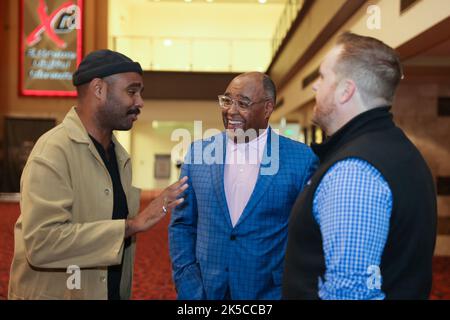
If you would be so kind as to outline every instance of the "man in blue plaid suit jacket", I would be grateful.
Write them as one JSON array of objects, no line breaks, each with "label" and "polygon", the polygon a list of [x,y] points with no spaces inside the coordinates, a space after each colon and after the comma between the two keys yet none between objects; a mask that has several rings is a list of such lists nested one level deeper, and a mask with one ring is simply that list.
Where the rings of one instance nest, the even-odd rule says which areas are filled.
[{"label": "man in blue plaid suit jacket", "polygon": [[[289,215],[295,200],[317,166],[317,158],[306,145],[278,135],[267,125],[276,98],[275,87],[271,79],[263,74],[254,72],[240,75],[231,82],[225,94],[219,97],[226,131],[207,140],[196,141],[192,145],[181,171],[181,176],[188,176],[189,180],[184,203],[173,210],[169,230],[170,255],[172,260],[173,276],[179,299],[281,299],[281,285]],[[227,182],[237,167],[228,167],[229,152],[237,140],[239,129],[246,132],[250,129],[265,131],[254,140],[263,140],[264,150],[261,154],[253,183],[251,176],[251,167],[242,167],[250,170],[244,190],[251,190],[247,203],[235,203],[241,199],[239,194],[230,199],[232,181]],[[240,209],[237,218],[233,213],[235,205]],[[251,141],[243,140],[244,145],[251,145]]]}]

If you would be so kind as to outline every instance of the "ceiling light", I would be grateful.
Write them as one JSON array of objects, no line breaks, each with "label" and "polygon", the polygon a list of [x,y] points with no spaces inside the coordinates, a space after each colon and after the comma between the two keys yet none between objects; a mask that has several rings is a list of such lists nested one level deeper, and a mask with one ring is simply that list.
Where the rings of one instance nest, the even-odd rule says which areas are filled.
[{"label": "ceiling light", "polygon": [[259,0],[257,1],[261,4],[264,4],[268,1],[266,0]]},{"label": "ceiling light", "polygon": [[172,46],[173,42],[171,39],[165,39],[163,42],[164,46],[168,47],[171,46]]}]

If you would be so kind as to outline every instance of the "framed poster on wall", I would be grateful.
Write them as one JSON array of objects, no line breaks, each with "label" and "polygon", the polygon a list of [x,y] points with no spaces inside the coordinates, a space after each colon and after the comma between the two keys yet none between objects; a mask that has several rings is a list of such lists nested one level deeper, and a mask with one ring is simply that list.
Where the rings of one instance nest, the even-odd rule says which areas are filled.
[{"label": "framed poster on wall", "polygon": [[25,96],[76,96],[76,91],[72,84],[72,75],[81,61],[82,57],[83,0],[20,0],[20,47],[19,94]]},{"label": "framed poster on wall", "polygon": [[171,155],[169,154],[158,154],[156,155],[155,155],[154,176],[155,179],[168,179],[170,178],[171,170]]}]

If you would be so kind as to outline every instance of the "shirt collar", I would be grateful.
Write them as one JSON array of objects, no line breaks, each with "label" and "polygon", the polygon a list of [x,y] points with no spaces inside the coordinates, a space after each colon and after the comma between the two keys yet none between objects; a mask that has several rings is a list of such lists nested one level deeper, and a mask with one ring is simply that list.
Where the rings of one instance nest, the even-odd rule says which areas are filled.
[{"label": "shirt collar", "polygon": [[108,145],[108,149],[105,150],[102,144],[93,137],[92,135],[88,134],[90,138],[94,143],[94,144],[97,149],[98,150],[102,150],[103,153],[107,153],[111,154],[115,151],[114,150],[115,145],[113,141],[111,139],[109,146]]},{"label": "shirt collar", "polygon": [[264,146],[267,140],[267,138],[269,126],[264,130],[265,131],[256,138],[247,143],[234,143],[233,139],[228,138],[228,147],[230,147],[232,151],[237,151],[235,150],[240,149],[242,150],[248,148],[254,149],[255,150],[259,150],[261,146]]}]

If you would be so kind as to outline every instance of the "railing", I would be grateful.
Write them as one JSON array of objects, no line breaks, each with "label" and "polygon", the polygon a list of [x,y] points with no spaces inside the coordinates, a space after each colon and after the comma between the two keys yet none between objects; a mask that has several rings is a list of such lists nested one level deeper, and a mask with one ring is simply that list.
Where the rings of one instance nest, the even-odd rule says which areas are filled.
[{"label": "railing", "polygon": [[290,29],[300,10],[303,6],[305,0],[288,0],[286,5],[280,18],[273,36],[272,43],[272,59],[275,54],[282,43],[287,33]]},{"label": "railing", "polygon": [[271,59],[271,39],[239,39],[217,38],[198,38],[154,37],[122,36],[113,38],[113,49],[123,53],[140,62],[144,70],[185,71],[214,72],[240,72],[252,70],[259,71],[265,71]]},{"label": "railing", "polygon": [[173,71],[224,72],[265,71],[282,43],[303,5],[304,0],[287,0],[286,4],[275,30],[273,38],[261,39],[212,38],[174,37],[151,37],[129,36],[117,36],[112,38],[113,49],[121,52],[140,62],[144,70]]}]

